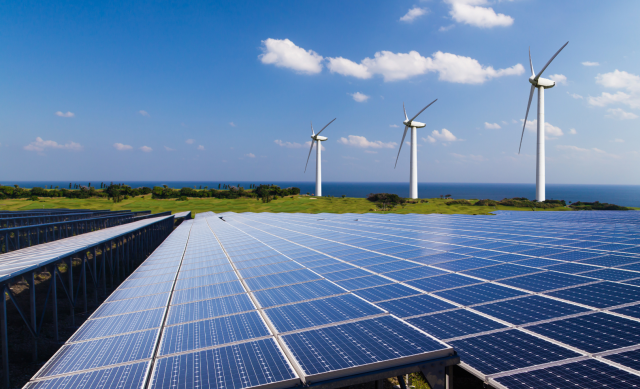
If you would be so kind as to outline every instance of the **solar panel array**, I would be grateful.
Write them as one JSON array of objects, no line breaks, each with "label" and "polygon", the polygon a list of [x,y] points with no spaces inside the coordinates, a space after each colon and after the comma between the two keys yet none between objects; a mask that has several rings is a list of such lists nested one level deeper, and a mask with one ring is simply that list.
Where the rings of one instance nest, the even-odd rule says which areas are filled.
[{"label": "solar panel array", "polygon": [[[316,252],[256,230],[248,234],[219,219],[217,215],[207,213],[182,223],[170,236],[93,314],[60,350],[40,370],[25,387],[32,388],[72,387],[77,388],[110,387],[185,388],[242,388],[258,386],[266,388],[290,388],[305,382],[317,382],[454,355],[452,348],[413,325],[392,315],[303,264],[320,256]],[[335,265],[341,262],[325,257]],[[277,251],[270,243],[278,244]]]},{"label": "solar panel array", "polygon": [[[223,243],[254,237],[276,251],[255,250],[245,244],[231,255],[239,256],[236,268],[250,280],[247,284],[278,331],[295,331],[306,323],[323,324],[342,311],[330,305],[339,299],[348,299],[350,315],[372,314],[363,307],[364,300],[454,347],[464,368],[496,387],[521,388],[557,387],[566,388],[603,386],[621,388],[640,387],[640,214],[635,212],[502,212],[495,216],[448,215],[260,214],[220,214],[226,222]],[[307,368],[325,363],[312,360],[315,339],[331,339],[336,334],[325,331],[313,337],[283,336],[295,349],[310,355],[303,365]],[[276,274],[261,276],[253,269],[262,269]],[[293,279],[300,280],[297,284],[282,286]],[[256,267],[245,266],[242,262],[255,263]],[[351,293],[340,295],[338,287]],[[303,298],[312,301],[294,304]]]}]

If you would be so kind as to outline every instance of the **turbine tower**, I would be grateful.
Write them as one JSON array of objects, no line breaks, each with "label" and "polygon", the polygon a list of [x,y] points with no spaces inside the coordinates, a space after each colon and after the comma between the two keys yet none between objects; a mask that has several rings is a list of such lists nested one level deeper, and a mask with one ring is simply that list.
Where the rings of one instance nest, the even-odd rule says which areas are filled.
[{"label": "turbine tower", "polygon": [[554,87],[556,83],[552,80],[546,79],[540,77],[549,65],[562,50],[570,43],[566,42],[551,58],[544,66],[540,72],[536,75],[533,69],[530,51],[529,48],[529,54],[531,73],[529,80],[531,87],[529,99],[524,121],[520,144],[519,153],[521,148],[525,128],[527,123],[527,119],[533,95],[536,88],[538,89],[538,104],[537,127],[537,143],[536,166],[536,200],[541,202],[546,200],[545,189],[545,123],[544,100],[544,89],[548,89]]},{"label": "turbine tower", "polygon": [[394,169],[397,165],[398,160],[409,126],[411,129],[411,143],[410,166],[410,198],[414,199],[418,199],[418,191],[417,184],[418,186],[417,165],[417,133],[416,129],[426,127],[425,123],[414,121],[420,114],[438,100],[436,99],[425,107],[412,118],[409,120],[403,102],[403,107],[405,118],[403,122],[405,126],[404,132],[400,146]]},{"label": "turbine tower", "polygon": [[322,190],[321,167],[321,149],[322,147],[320,143],[321,141],[325,141],[328,139],[327,137],[319,136],[321,132],[331,124],[331,123],[336,120],[335,118],[327,124],[316,134],[315,134],[312,123],[311,124],[312,133],[311,137],[312,141],[306,165],[305,166],[305,173],[307,168],[309,160],[314,144],[317,143],[316,168],[316,196],[322,196]]}]

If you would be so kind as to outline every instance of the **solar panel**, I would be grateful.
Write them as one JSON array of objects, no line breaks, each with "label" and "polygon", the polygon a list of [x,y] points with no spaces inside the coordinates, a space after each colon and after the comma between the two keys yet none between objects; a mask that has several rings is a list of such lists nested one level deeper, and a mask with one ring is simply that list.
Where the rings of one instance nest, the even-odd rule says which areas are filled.
[{"label": "solar panel", "polygon": [[572,304],[535,295],[529,295],[524,297],[493,303],[475,306],[473,309],[507,322],[518,325],[572,315],[589,311],[588,309]]},{"label": "solar panel", "polygon": [[469,311],[464,309],[459,309],[410,319],[406,320],[411,324],[432,335],[440,339],[446,339],[453,338],[465,335],[469,335],[498,329],[507,327],[496,321]]},{"label": "solar panel", "polygon": [[67,375],[61,377],[29,382],[24,388],[29,389],[77,388],[80,389],[91,389],[100,387],[107,388],[139,388],[143,386],[151,361],[142,362],[104,369],[91,371],[77,374]]}]

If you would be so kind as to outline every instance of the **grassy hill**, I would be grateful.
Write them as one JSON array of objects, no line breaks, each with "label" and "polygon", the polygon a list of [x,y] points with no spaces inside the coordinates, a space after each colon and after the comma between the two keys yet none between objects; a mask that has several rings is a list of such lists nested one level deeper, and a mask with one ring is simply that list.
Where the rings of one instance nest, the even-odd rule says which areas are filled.
[{"label": "grassy hill", "polygon": [[[416,213],[427,214],[431,213],[454,214],[488,214],[496,210],[523,211],[532,211],[532,208],[522,208],[507,206],[477,206],[460,204],[446,205],[447,200],[437,199],[428,199],[428,203],[407,204],[403,207],[399,205],[389,211],[379,211],[374,203],[362,198],[334,198],[324,197],[320,198],[304,196],[290,196],[264,203],[255,199],[236,199],[190,198],[186,201],[177,201],[173,199],[151,199],[150,195],[135,197],[116,203],[106,199],[92,198],[86,199],[50,198],[40,198],[38,202],[24,199],[12,199],[0,200],[0,210],[24,210],[40,208],[100,209],[123,210],[150,210],[154,213],[169,211],[178,212],[190,210],[196,213],[210,211],[218,213],[230,211],[235,212],[270,212],[329,213],[365,213],[369,212],[382,213]],[[544,211],[569,211],[567,207],[549,209]]]}]

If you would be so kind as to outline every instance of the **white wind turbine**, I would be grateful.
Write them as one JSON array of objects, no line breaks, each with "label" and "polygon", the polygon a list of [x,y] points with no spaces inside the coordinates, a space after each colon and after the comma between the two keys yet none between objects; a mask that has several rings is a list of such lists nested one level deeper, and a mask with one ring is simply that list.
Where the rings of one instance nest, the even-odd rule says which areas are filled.
[{"label": "white wind turbine", "polygon": [[537,127],[537,143],[536,166],[536,200],[541,202],[545,200],[545,133],[544,91],[555,86],[555,81],[545,79],[540,77],[549,65],[562,50],[570,43],[566,42],[551,58],[544,66],[540,72],[536,75],[533,69],[530,51],[529,49],[530,68],[532,74],[528,81],[532,84],[527,108],[524,121],[520,144],[519,153],[521,148],[525,128],[527,123],[527,119],[533,95],[536,88],[538,89],[538,104]]},{"label": "white wind turbine", "polygon": [[423,128],[427,124],[415,121],[414,121],[420,114],[438,100],[436,99],[425,107],[412,118],[408,119],[403,102],[403,107],[405,118],[403,122],[405,126],[404,132],[400,146],[394,169],[397,165],[398,160],[409,126],[411,129],[411,142],[410,165],[410,198],[414,199],[418,199],[418,194],[417,161],[417,128]]},{"label": "white wind turbine", "polygon": [[312,123],[311,124],[312,134],[311,138],[312,140],[307,162],[305,166],[305,173],[307,168],[309,160],[314,144],[317,143],[317,152],[316,159],[317,157],[316,166],[316,196],[322,196],[322,191],[321,168],[321,151],[322,147],[320,143],[321,141],[325,141],[328,139],[327,137],[319,136],[321,132],[331,124],[331,123],[336,120],[335,118],[326,125],[316,134],[315,134]]}]

